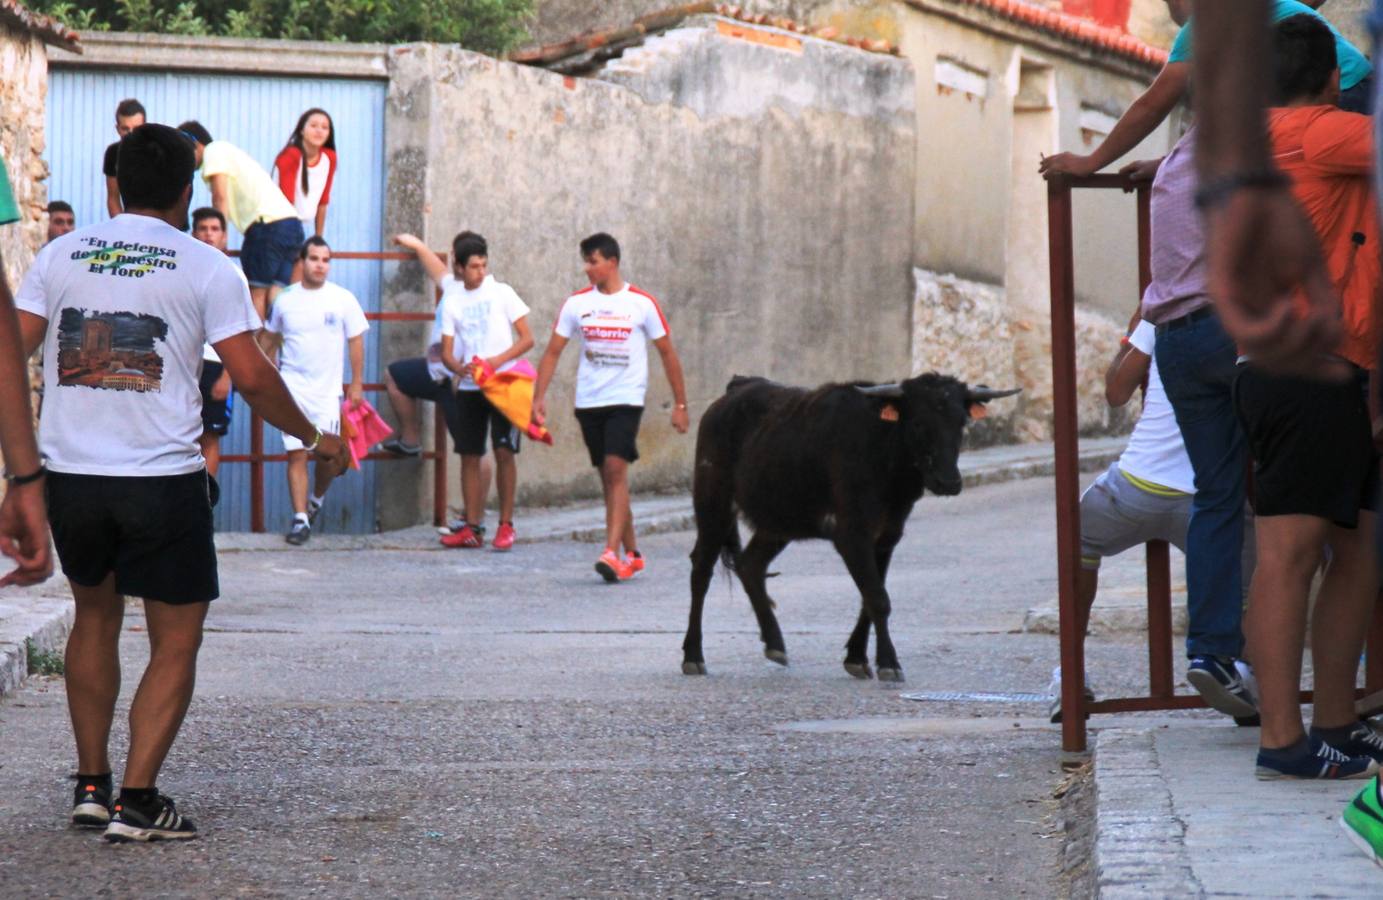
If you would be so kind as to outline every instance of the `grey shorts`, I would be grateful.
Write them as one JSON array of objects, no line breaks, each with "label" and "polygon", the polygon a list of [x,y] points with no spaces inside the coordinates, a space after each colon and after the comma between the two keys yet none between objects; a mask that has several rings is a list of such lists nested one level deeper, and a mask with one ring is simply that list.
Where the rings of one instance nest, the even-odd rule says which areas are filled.
[{"label": "grey shorts", "polygon": [[1168,497],[1151,493],[1137,486],[1124,476],[1115,461],[1082,495],[1080,503],[1081,535],[1081,566],[1088,570],[1098,570],[1102,558],[1115,555],[1151,540],[1165,541],[1184,551],[1188,524],[1192,505],[1192,494]]}]

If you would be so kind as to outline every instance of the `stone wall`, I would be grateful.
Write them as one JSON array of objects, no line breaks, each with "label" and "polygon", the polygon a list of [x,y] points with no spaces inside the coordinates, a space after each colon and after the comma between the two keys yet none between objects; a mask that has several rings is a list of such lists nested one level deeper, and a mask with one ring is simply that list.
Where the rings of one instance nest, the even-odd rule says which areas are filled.
[{"label": "stone wall", "polygon": [[[564,297],[586,285],[576,244],[585,235],[605,229],[622,241],[626,278],[660,297],[686,370],[693,422],[734,373],[756,373],[803,385],[848,378],[893,379],[908,371],[914,111],[911,67],[903,60],[798,36],[796,47],[771,47],[721,34],[714,20],[704,18],[626,57],[604,80],[572,79],[441,46],[412,45],[393,50],[387,115],[389,184],[386,229],[418,231],[433,246],[445,246],[462,227],[478,230],[490,240],[492,270],[527,299],[540,351]],[[550,396],[557,447],[526,447],[521,456],[521,497],[528,503],[599,493],[570,408],[577,351],[569,348]],[[667,423],[671,399],[656,352],[650,353],[650,392],[635,479],[638,490],[687,485],[694,435],[676,435]],[[416,265],[386,269],[387,308],[417,307],[425,301]],[[426,496],[397,496],[379,511],[386,526],[426,503]],[[383,348],[386,357],[419,351],[424,337],[398,331],[400,346]]]},{"label": "stone wall", "polygon": [[[0,227],[0,256],[3,260],[3,273],[13,293],[46,237],[47,166],[43,159],[47,78],[46,47],[37,37],[8,25],[0,24],[0,117],[0,151],[11,187],[23,218],[18,222]],[[41,376],[36,366],[31,365],[30,383],[36,390]]]},{"label": "stone wall", "polygon": [[22,222],[0,227],[0,252],[3,256],[5,274],[13,291],[42,243],[46,232],[45,208],[47,203],[46,179],[49,171],[42,157],[44,148],[45,102],[47,83],[47,60],[44,44],[36,37],[7,25],[0,25],[0,111],[0,153],[4,159],[11,186],[23,217]]}]

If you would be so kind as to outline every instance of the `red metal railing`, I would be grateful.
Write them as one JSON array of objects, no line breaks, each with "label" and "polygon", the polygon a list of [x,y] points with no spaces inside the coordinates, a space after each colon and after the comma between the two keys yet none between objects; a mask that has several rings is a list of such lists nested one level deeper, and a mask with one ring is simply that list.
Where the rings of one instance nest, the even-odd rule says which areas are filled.
[{"label": "red metal railing", "polygon": [[[1060,660],[1062,671],[1062,749],[1074,753],[1087,749],[1087,714],[1200,708],[1206,705],[1198,695],[1176,695],[1174,686],[1169,550],[1166,542],[1154,541],[1146,544],[1149,683],[1149,695],[1087,702],[1084,696],[1084,633],[1080,627],[1077,584],[1080,542],[1078,439],[1074,310],[1075,305],[1072,189],[1116,189],[1137,192],[1137,206],[1140,297],[1150,280],[1150,185],[1117,175],[1097,175],[1081,178],[1056,177],[1048,180],[1048,196],[1052,353],[1054,398],[1054,435],[1060,637]],[[1383,706],[1383,606],[1379,604],[1368,636],[1364,697],[1358,702],[1362,712],[1371,714]],[[1301,702],[1310,702],[1312,692],[1302,691]]]},{"label": "red metal railing", "polygon": [[[250,429],[250,452],[243,454],[226,454],[221,457],[221,463],[248,463],[250,467],[251,495],[251,531],[257,533],[265,532],[265,463],[286,462],[287,454],[265,454],[264,449],[264,420],[256,413],[252,413]],[[446,445],[447,431],[442,410],[434,405],[434,436],[433,449],[422,453],[419,458],[432,462],[434,487],[433,516],[435,526],[445,524],[447,514],[447,456]],[[417,259],[414,254],[402,252],[365,252],[332,250],[332,260],[389,260],[404,261]],[[365,314],[366,320],[384,322],[432,322],[436,313],[379,312]],[[371,453],[364,459],[379,461],[400,461],[405,458],[389,454]],[[365,391],[376,392],[386,389],[383,383],[367,383],[363,385]],[[239,251],[232,251],[231,255],[238,256]]]}]

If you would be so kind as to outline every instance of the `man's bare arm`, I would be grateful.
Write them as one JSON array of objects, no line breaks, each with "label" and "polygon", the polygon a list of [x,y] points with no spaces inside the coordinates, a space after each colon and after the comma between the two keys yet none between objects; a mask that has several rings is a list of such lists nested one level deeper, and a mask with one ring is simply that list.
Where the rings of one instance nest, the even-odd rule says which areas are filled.
[{"label": "man's bare arm", "polygon": [[1191,77],[1190,65],[1184,61],[1166,64],[1149,88],[1131,104],[1102,143],[1089,154],[1058,153],[1041,159],[1038,171],[1044,175],[1067,174],[1080,176],[1092,174],[1111,164],[1131,151],[1163,122],[1184,96]]},{"label": "man's bare arm", "polygon": [[683,369],[678,355],[672,343],[670,336],[666,335],[653,341],[661,357],[665,372],[674,396],[674,408],[671,415],[671,424],[680,433],[686,433],[689,427],[689,416]]},{"label": "man's bare arm", "polygon": [[[308,420],[290,394],[278,371],[263,353],[251,332],[243,332],[213,344],[237,389],[254,411],[270,424],[311,446],[318,429]],[[318,460],[333,460],[344,466],[347,462],[348,452],[344,442],[336,435],[324,434],[314,453]]]},{"label": "man's bare arm", "polygon": [[[7,470],[14,475],[25,476],[38,472],[40,461],[33,426],[24,338],[7,282],[0,272],[0,446]],[[20,485],[10,484],[0,505],[0,553],[16,561],[17,567],[0,579],[0,586],[37,584],[49,577],[53,569],[45,504],[43,479]],[[45,327],[47,320],[28,315]]]},{"label": "man's bare arm", "polygon": [[532,419],[538,426],[545,423],[547,414],[545,396],[554,374],[559,359],[569,340],[553,332],[538,368],[534,391]]},{"label": "man's bare arm", "polygon": [[109,216],[113,218],[123,212],[123,204],[119,193],[117,179],[113,176],[105,176],[106,188],[106,203]]}]

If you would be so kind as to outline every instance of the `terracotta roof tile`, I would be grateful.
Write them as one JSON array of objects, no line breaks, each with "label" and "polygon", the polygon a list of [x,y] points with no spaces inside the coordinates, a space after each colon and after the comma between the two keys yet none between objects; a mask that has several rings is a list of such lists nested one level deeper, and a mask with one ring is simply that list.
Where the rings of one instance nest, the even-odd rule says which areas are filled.
[{"label": "terracotta roof tile", "polygon": [[51,17],[33,12],[15,0],[0,0],[0,21],[13,25],[38,37],[46,43],[80,53],[79,34]]},{"label": "terracotta roof tile", "polygon": [[1072,42],[1115,54],[1149,66],[1161,66],[1167,62],[1168,55],[1166,51],[1148,44],[1119,28],[1102,25],[1091,20],[1021,0],[950,0],[959,5],[967,5],[988,11],[1006,19],[1038,29]]}]

